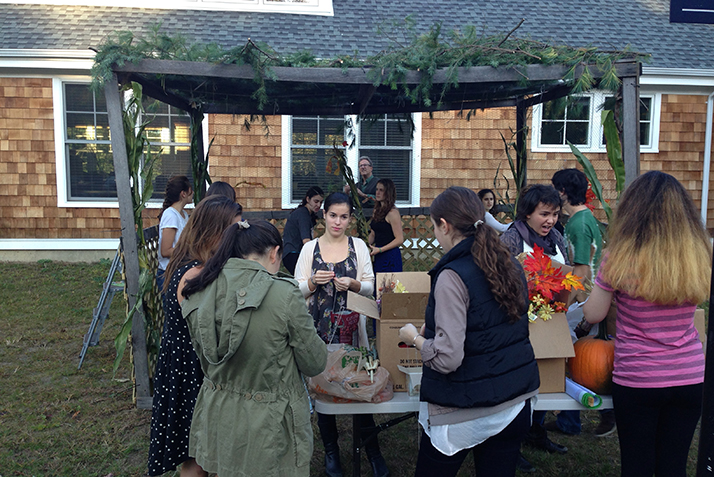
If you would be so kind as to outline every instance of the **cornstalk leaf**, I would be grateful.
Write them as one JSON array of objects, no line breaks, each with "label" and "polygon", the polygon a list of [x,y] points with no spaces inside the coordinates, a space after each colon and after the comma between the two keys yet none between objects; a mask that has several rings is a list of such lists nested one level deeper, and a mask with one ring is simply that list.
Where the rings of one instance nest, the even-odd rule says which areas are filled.
[{"label": "cornstalk leaf", "polygon": [[611,222],[612,210],[610,206],[605,201],[603,195],[602,186],[590,161],[577,147],[568,141],[568,145],[570,146],[572,152],[580,164],[582,165],[584,172],[591,184],[592,189],[605,211],[609,223]]},{"label": "cornstalk leaf", "polygon": [[615,174],[616,182],[616,190],[618,199],[625,186],[625,168],[622,153],[621,144],[616,124],[614,118],[614,112],[611,110],[602,110],[602,120],[604,131],[608,159]]}]

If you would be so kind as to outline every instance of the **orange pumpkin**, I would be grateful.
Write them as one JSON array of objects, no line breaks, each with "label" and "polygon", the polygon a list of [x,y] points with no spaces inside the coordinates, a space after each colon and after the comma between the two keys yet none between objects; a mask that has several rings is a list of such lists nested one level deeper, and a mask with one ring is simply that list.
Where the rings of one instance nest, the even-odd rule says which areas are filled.
[{"label": "orange pumpkin", "polygon": [[587,336],[578,340],[574,345],[575,357],[568,360],[568,365],[571,379],[576,382],[599,394],[611,394],[612,376],[614,364],[614,340],[605,337],[604,339],[599,336]]}]

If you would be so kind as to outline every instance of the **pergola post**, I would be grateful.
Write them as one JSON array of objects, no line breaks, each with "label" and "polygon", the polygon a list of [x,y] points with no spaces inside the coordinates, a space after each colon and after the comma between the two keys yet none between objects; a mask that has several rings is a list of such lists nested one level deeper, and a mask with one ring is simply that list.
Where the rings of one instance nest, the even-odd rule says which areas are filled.
[{"label": "pergola post", "polygon": [[[113,74],[111,80],[105,84],[105,95],[107,106],[117,193],[120,214],[128,306],[131,310],[136,302],[139,291],[139,278],[140,272],[136,234],[130,180],[122,113],[122,103],[119,92],[117,75]],[[145,330],[145,321],[143,310],[139,309],[134,313],[131,334],[136,386],[137,407],[141,409],[151,409],[152,403],[150,392]]]},{"label": "pergola post", "polygon": [[623,129],[622,146],[623,158],[625,169],[625,186],[627,187],[640,173],[640,152],[639,101],[639,76],[628,76],[622,78]]},{"label": "pergola post", "polygon": [[528,106],[524,103],[523,98],[518,98],[516,105],[516,140],[517,158],[516,171],[520,171],[522,174],[522,183],[516,187],[524,187],[527,182],[527,150],[526,146],[527,142],[527,129],[526,125],[527,117],[527,110]]}]

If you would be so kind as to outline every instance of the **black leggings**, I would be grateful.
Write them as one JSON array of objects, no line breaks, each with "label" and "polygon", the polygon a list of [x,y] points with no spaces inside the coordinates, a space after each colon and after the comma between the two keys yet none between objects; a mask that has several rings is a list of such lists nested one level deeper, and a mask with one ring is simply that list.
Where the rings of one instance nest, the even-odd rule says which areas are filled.
[{"label": "black leggings", "polygon": [[521,444],[530,426],[531,413],[530,408],[530,400],[526,400],[524,407],[512,422],[498,434],[489,438],[480,444],[472,448],[462,450],[451,456],[443,454],[433,446],[428,435],[423,431],[416,466],[415,477],[447,477],[456,475],[469,452],[473,450],[476,474],[477,477],[514,477],[516,470],[516,466]]},{"label": "black leggings", "polygon": [[686,477],[686,464],[693,435],[701,413],[703,384],[662,388],[632,388],[614,384],[612,393],[621,453],[621,476],[626,477],[652,477],[653,474],[659,477]]}]

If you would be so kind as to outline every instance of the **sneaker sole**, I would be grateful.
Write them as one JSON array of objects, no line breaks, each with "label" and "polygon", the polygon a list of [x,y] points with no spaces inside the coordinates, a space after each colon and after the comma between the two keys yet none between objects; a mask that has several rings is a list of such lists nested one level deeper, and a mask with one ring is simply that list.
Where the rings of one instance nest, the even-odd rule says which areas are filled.
[{"label": "sneaker sole", "polygon": [[602,433],[595,433],[595,436],[598,437],[606,437],[611,435],[617,430],[615,425],[613,428],[606,432]]}]

